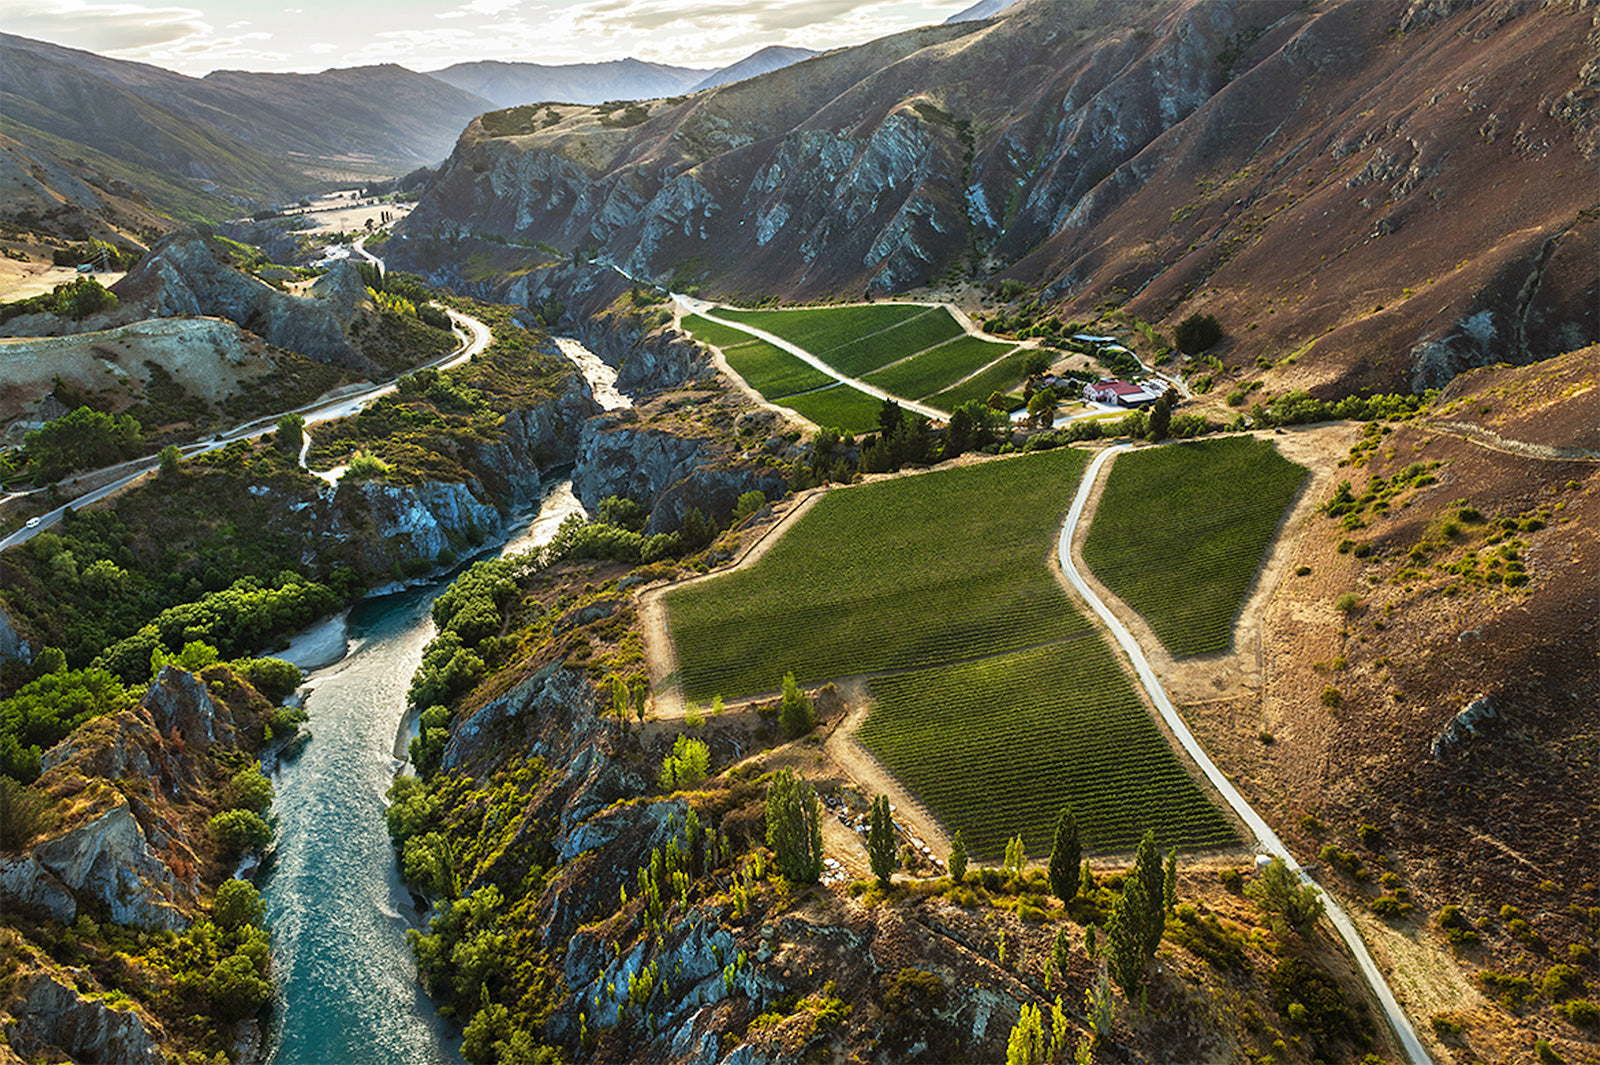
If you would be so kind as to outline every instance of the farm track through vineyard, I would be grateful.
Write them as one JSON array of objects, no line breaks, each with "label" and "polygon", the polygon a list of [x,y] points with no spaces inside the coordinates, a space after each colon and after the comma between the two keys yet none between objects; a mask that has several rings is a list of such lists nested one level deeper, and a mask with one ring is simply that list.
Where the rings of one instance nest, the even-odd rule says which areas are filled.
[{"label": "farm track through vineyard", "polygon": [[832,490],[752,566],[667,592],[665,603],[686,699],[705,701],[718,694],[735,699],[774,691],[788,669],[805,685],[866,676],[877,706],[858,734],[858,741],[922,800],[948,829],[962,829],[975,856],[997,859],[1008,837],[1020,832],[1035,854],[1045,850],[1057,810],[1069,802],[1080,809],[1091,849],[1124,850],[1152,827],[1164,845],[1203,847],[1237,842],[1237,832],[1179,761],[1142,704],[1119,663],[1049,570],[1052,544],[1088,456],[1079,449],[1063,449]]}]

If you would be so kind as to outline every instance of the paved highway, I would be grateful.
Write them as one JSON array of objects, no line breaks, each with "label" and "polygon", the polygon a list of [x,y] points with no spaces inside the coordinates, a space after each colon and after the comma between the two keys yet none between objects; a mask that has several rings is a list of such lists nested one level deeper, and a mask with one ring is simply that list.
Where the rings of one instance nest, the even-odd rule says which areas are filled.
[{"label": "paved highway", "polygon": [[[380,397],[396,390],[395,382],[359,387],[338,398],[320,400],[293,410],[257,419],[180,449],[186,458],[221,448],[234,441],[258,436],[275,428],[279,419],[288,414],[298,413],[304,417],[307,426],[339,419],[356,413]],[[78,509],[103,499],[126,487],[158,467],[160,460],[152,455],[107,468],[127,472],[104,487],[85,493],[33,520],[30,524],[0,540],[0,550],[21,544],[58,523],[67,508]],[[460,344],[456,350],[426,366],[448,369],[465,362],[486,348],[492,338],[489,327],[479,320],[447,308]]]}]

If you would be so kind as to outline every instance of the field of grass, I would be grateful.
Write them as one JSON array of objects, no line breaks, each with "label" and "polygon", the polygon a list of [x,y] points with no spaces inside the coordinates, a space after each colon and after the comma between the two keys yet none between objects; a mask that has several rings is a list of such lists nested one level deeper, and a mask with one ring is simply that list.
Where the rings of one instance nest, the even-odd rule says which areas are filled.
[{"label": "field of grass", "polygon": [[927,348],[961,335],[962,328],[945,308],[938,307],[885,331],[872,335],[865,335],[823,351],[807,348],[814,354],[847,376],[857,377]]},{"label": "field of grass", "polygon": [[794,393],[805,392],[826,387],[834,382],[834,378],[787,352],[765,341],[746,337],[746,343],[723,347],[724,355],[730,367],[767,399],[776,400]]},{"label": "field of grass", "polygon": [[860,733],[861,741],[952,830],[961,829],[974,856],[996,860],[1010,836],[1020,832],[1034,855],[1045,853],[1059,807],[1072,802],[1095,849],[1126,849],[1150,826],[1165,845],[1202,846],[1233,840],[1232,828],[1190,779],[1138,699],[1117,660],[1047,568],[1063,516],[1087,463],[1085,451],[1062,449],[834,490],[790,528],[763,558],[746,568],[668,593],[666,607],[686,698],[739,697],[776,690],[790,669],[803,684],[877,673],[870,686],[878,705]]},{"label": "field of grass", "polygon": [[[1026,350],[1018,350],[975,376],[970,380],[931,397],[926,402],[930,405],[943,410],[953,410],[958,406],[971,400],[986,401],[994,391],[1006,393],[1022,384],[1025,378]],[[1013,410],[1023,406],[1020,394],[1014,400]]]},{"label": "field of grass", "polygon": [[926,313],[928,308],[916,305],[888,303],[846,307],[769,310],[749,310],[717,308],[714,313],[719,317],[752,325],[788,340],[816,355],[867,334],[883,330]]},{"label": "field of grass", "polygon": [[832,387],[782,398],[781,403],[821,427],[838,429],[848,433],[861,433],[871,431],[877,426],[882,400],[844,384],[837,384]]},{"label": "field of grass", "polygon": [[1020,832],[1030,856],[1046,856],[1052,844],[1054,820],[1062,802],[1072,803],[1088,851],[1132,851],[1145,830],[1154,828],[1159,846],[1198,847],[1236,842],[1236,831],[1179,762],[1102,639],[1090,632],[1077,638],[970,663],[879,678],[870,683],[876,706],[856,737],[947,825],[960,827],[970,852],[993,859],[1003,852],[1007,839]]},{"label": "field of grass", "polygon": [[1229,649],[1235,619],[1284,512],[1307,477],[1306,469],[1283,458],[1269,441],[1238,437],[1173,445],[1121,455],[1115,460],[1083,549],[1084,559],[1099,579],[1144,618],[1170,653],[1179,657]]},{"label": "field of grass", "polygon": [[917,400],[948,387],[956,381],[998,359],[1012,349],[1014,345],[993,342],[969,335],[963,335],[898,363],[867,375],[865,380],[891,393]]}]

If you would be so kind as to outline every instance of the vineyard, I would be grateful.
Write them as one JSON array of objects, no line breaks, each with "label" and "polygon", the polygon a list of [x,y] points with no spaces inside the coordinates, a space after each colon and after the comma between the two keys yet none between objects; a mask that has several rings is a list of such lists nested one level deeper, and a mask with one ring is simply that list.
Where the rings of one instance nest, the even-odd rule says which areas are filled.
[{"label": "vineyard", "polygon": [[1145,830],[1154,828],[1159,846],[1203,847],[1237,842],[1234,828],[1185,770],[1126,679],[1122,667],[1096,633],[991,659],[873,680],[870,691],[878,704],[856,737],[947,825],[961,828],[971,853],[996,858],[1011,836],[1021,832],[1029,854],[1042,858],[1051,847],[1054,821],[1062,803],[1072,803],[1088,851],[1131,851]]},{"label": "vineyard", "polygon": [[1120,456],[1113,465],[1083,549],[1084,560],[1103,583],[1143,617],[1170,653],[1181,658],[1230,648],[1234,622],[1283,515],[1307,476],[1306,469],[1283,458],[1269,441],[1232,437],[1143,450]]},{"label": "vineyard", "polygon": [[877,426],[882,400],[844,384],[838,384],[828,388],[784,397],[780,402],[820,427],[837,429],[847,433],[861,433],[873,430]]},{"label": "vineyard", "polygon": [[1014,345],[992,342],[970,335],[964,335],[892,365],[868,374],[864,380],[893,394],[918,399],[949,387],[955,382],[999,359],[1012,349]]},{"label": "vineyard", "polygon": [[750,325],[774,334],[818,355],[825,351],[863,336],[879,332],[926,313],[927,307],[911,304],[874,304],[848,307],[771,310],[745,310],[721,307],[714,312],[718,317]]},{"label": "vineyard", "polygon": [[997,857],[1008,837],[1020,831],[1036,855],[1044,851],[1059,806],[1073,802],[1095,848],[1124,849],[1150,826],[1168,843],[1201,847],[1234,839],[1231,828],[1187,776],[1103,641],[1073,604],[1047,566],[1061,522],[1086,463],[1086,453],[1066,448],[831,491],[752,566],[667,593],[666,606],[686,699],[701,701],[773,692],[791,669],[803,685],[869,674],[877,705],[860,739],[981,857]]},{"label": "vineyard", "polygon": [[[1024,380],[1027,354],[1026,350],[1018,350],[978,373],[970,379],[931,397],[927,402],[938,409],[953,410],[964,403],[974,400],[985,403],[993,392],[1008,393],[1022,384]],[[1019,408],[1024,404],[1020,396],[1008,397],[1014,404],[1010,409]]]},{"label": "vineyard", "polygon": [[744,343],[723,347],[724,355],[731,369],[765,397],[771,400],[832,385],[835,379],[791,354],[765,341],[746,337]]}]

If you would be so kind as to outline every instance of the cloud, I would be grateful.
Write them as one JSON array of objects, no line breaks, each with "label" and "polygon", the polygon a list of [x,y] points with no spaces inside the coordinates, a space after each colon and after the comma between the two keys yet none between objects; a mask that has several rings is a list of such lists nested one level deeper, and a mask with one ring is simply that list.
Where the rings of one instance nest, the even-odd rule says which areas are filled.
[{"label": "cloud", "polygon": [[522,0],[470,0],[465,4],[436,14],[435,17],[441,19],[452,19],[473,16],[496,16],[515,9],[520,6]]},{"label": "cloud", "polygon": [[52,0],[21,2],[17,0],[0,0],[0,22],[8,32],[102,53],[135,52],[210,34],[212,28],[203,19],[203,12],[193,8],[174,6],[153,7],[129,3],[98,4],[77,0]]}]

